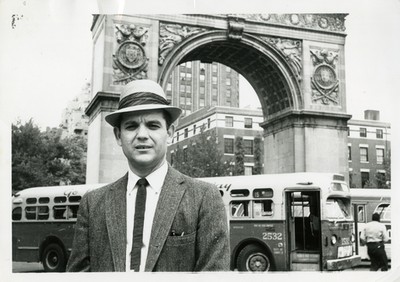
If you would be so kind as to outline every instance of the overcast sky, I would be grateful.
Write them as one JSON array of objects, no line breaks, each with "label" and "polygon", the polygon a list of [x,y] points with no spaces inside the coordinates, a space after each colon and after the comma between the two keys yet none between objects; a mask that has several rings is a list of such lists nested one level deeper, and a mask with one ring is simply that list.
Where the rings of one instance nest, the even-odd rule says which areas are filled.
[{"label": "overcast sky", "polygon": [[[109,1],[78,1],[38,1],[8,1],[7,9],[0,9],[1,31],[7,40],[0,45],[1,79],[5,79],[0,85],[1,113],[12,122],[19,118],[24,121],[31,118],[43,128],[47,126],[58,126],[61,120],[61,113],[71,99],[80,92],[85,83],[91,81],[92,41],[90,29],[93,13],[108,11],[113,12],[124,11],[122,4],[110,6]],[[382,121],[394,122],[394,101],[398,101],[399,61],[399,42],[398,29],[400,25],[400,6],[398,0],[382,0],[380,1],[358,1],[364,5],[346,4],[330,7],[330,12],[344,12],[349,13],[346,19],[347,36],[345,48],[346,72],[347,112],[357,119],[362,119],[364,109],[380,110]],[[308,8],[315,12],[317,7],[321,7],[319,11],[326,12],[326,7],[319,5],[302,6],[296,5],[286,12],[309,12]],[[197,10],[190,9],[186,12],[223,12],[222,6],[216,6],[212,10],[206,6],[198,4],[205,1],[197,1]],[[280,6],[277,12],[285,12]],[[246,97],[246,101],[251,101],[253,97]],[[125,1],[115,1],[112,3],[122,3]],[[265,10],[271,13],[271,8]],[[143,12],[150,12],[144,8]],[[233,6],[233,10],[238,8]]]}]

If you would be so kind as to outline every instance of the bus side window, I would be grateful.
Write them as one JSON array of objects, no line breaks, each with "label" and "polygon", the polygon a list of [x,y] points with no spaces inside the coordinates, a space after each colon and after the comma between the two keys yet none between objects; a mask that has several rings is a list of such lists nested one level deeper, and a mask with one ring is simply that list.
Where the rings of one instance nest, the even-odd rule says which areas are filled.
[{"label": "bus side window", "polygon": [[16,207],[18,208],[14,208],[12,212],[12,220],[21,220],[22,216],[22,208],[20,207]]},{"label": "bus side window", "polygon": [[54,219],[66,219],[66,206],[54,206],[53,209]]},{"label": "bus side window", "polygon": [[255,217],[271,216],[273,213],[273,201],[271,200],[255,200],[253,204],[254,216]]},{"label": "bus side window", "polygon": [[234,201],[232,202],[231,203],[231,216],[234,217],[248,217],[249,215],[249,201]]},{"label": "bus side window", "polygon": [[68,218],[77,218],[78,208],[79,210],[79,205],[72,205],[68,206],[70,212]]},{"label": "bus side window", "polygon": [[35,220],[36,218],[36,207],[34,206],[29,206],[25,208],[25,213],[26,219],[31,220]]},{"label": "bus side window", "polygon": [[68,199],[64,196],[58,196],[60,197],[55,197],[54,199],[54,203],[65,203],[67,200]]},{"label": "bus side window", "polygon": [[358,207],[357,205],[358,213],[357,212],[358,216],[357,221],[360,222],[365,222],[365,206],[363,206],[359,205]]},{"label": "bus side window", "polygon": [[69,202],[72,202],[70,203],[75,202],[80,202],[81,198],[81,196],[70,196],[69,198]]},{"label": "bus side window", "polygon": [[47,220],[49,217],[49,207],[47,206],[39,206],[38,209],[38,220]]}]

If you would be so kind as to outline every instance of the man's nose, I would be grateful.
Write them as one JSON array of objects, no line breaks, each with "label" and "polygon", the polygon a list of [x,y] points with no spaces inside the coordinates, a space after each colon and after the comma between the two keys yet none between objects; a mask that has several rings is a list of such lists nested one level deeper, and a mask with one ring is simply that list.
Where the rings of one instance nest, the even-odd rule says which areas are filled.
[{"label": "man's nose", "polygon": [[148,130],[146,126],[144,125],[140,125],[138,128],[137,138],[148,138]]}]

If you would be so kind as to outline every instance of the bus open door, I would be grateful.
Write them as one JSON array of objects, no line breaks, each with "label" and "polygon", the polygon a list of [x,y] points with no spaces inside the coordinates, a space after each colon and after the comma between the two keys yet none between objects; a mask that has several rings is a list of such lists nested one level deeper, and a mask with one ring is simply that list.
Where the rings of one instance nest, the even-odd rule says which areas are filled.
[{"label": "bus open door", "polygon": [[286,193],[287,210],[288,248],[288,269],[295,271],[303,271],[322,270],[321,263],[321,224],[320,220],[321,216],[320,203],[320,191],[291,191]]}]

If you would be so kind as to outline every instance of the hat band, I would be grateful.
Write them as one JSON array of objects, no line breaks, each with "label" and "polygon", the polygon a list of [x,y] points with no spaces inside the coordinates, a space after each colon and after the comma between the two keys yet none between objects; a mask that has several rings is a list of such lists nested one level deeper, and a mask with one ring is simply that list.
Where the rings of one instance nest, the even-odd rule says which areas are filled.
[{"label": "hat band", "polygon": [[123,98],[119,103],[118,111],[119,110],[128,107],[139,105],[150,104],[156,104],[169,105],[169,102],[164,98],[159,95],[153,93],[147,92],[136,92],[138,93],[131,94]]}]

